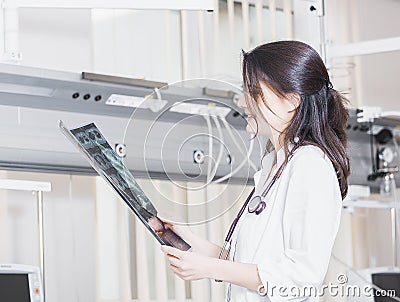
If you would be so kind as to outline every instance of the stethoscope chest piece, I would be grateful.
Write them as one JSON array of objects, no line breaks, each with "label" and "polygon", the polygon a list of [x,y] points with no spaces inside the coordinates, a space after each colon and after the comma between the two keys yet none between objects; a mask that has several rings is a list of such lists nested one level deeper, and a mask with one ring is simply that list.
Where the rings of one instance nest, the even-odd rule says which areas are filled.
[{"label": "stethoscope chest piece", "polygon": [[[268,194],[272,186],[276,181],[280,175],[281,171],[284,167],[284,163],[282,163],[269,184],[261,195],[257,195],[252,197],[255,192],[255,188],[253,188],[251,192],[248,196],[245,202],[240,209],[236,217],[233,221],[226,236],[224,246],[222,247],[218,258],[221,259],[225,251],[227,244],[231,242],[232,235],[240,218],[246,209],[247,208],[249,213],[254,213],[258,216],[266,207],[266,203],[264,200]],[[261,285],[258,290],[259,294],[264,294],[264,287]],[[292,149],[289,155],[288,160],[292,156],[292,152],[296,149]],[[228,251],[225,255],[226,260],[230,250],[230,244]],[[214,281],[220,281],[219,279]]]},{"label": "stethoscope chest piece", "polygon": [[262,200],[261,196],[255,196],[249,201],[248,208],[248,212],[250,213],[254,213],[257,215],[258,215],[265,209],[266,205],[266,203]]}]

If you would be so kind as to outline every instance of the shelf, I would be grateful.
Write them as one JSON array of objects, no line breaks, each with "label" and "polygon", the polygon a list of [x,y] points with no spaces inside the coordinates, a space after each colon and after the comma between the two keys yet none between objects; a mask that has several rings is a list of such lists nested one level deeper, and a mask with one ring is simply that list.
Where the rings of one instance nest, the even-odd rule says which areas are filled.
[{"label": "shelf", "polygon": [[[358,200],[352,201],[354,200],[346,200],[346,198],[343,202],[343,207],[346,208],[365,208],[384,209],[388,209],[395,208],[395,202],[393,201],[389,201],[369,200]],[[398,201],[397,208],[400,209],[400,201]]]}]

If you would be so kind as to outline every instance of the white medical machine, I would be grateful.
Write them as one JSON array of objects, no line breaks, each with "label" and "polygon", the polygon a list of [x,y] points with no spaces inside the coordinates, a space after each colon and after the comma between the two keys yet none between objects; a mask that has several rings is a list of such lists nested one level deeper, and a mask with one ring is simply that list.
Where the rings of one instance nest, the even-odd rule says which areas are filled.
[{"label": "white medical machine", "polygon": [[5,302],[44,302],[44,295],[40,271],[39,267],[16,264],[0,264],[0,301]]}]

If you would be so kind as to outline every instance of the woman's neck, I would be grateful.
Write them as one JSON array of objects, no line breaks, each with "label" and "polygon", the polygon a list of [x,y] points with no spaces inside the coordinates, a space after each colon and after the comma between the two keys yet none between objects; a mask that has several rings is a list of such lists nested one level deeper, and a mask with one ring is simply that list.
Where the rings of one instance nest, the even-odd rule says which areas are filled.
[{"label": "woman's neck", "polygon": [[283,147],[284,143],[284,135],[275,131],[272,134],[271,142],[273,145],[276,152],[280,150]]}]

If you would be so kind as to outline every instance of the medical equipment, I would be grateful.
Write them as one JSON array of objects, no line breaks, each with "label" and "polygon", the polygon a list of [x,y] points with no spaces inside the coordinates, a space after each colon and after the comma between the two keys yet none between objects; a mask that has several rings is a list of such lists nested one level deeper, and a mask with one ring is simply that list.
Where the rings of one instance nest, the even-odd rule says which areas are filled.
[{"label": "medical equipment", "polygon": [[[205,181],[207,170],[206,157],[204,167],[192,161],[195,150],[207,151],[207,141],[198,136],[184,144],[181,143],[194,133],[204,133],[204,119],[199,113],[205,111],[210,112],[209,116],[212,124],[214,137],[219,136],[216,122],[213,118],[218,118],[223,135],[229,145],[229,150],[224,149],[219,165],[216,164],[220,147],[218,140],[213,139],[214,159],[210,176],[214,175],[212,183],[221,183],[229,180],[230,183],[243,184],[251,177],[252,171],[246,167],[250,164],[255,172],[259,167],[259,154],[263,152],[264,142],[258,144],[258,139],[248,140],[248,135],[245,130],[246,122],[238,113],[234,101],[240,94],[240,88],[221,81],[205,79],[199,79],[170,84],[152,81],[86,73],[64,72],[16,65],[0,64],[0,103],[5,132],[0,143],[0,168],[7,169],[34,170],[80,174],[94,174],[93,168],[65,141],[53,139],[59,135],[58,130],[54,125],[61,119],[65,121],[71,120],[83,124],[95,117],[96,124],[107,130],[107,136],[113,147],[118,144],[116,149],[124,159],[124,164],[138,176],[167,177],[183,181],[192,180]],[[162,151],[163,161],[167,165],[160,165],[159,143],[169,132],[173,128],[167,143],[163,145]],[[157,120],[154,132],[147,136],[149,125]],[[134,116],[126,132],[123,131],[134,111]],[[19,140],[14,138],[29,136],[30,140]],[[179,165],[174,163],[179,155]],[[146,141],[146,150],[141,142]],[[238,143],[242,148],[234,147]],[[182,145],[180,153],[176,151]]]},{"label": "medical equipment", "polygon": [[383,111],[381,107],[376,107],[364,106],[362,107],[361,107],[356,110],[357,120],[358,123],[367,122],[372,122],[376,119],[384,117],[400,117],[400,112],[398,111]]},{"label": "medical equipment", "polygon": [[[219,254],[219,259],[222,259],[223,254],[228,244],[229,246],[224,258],[226,260],[229,254],[231,247],[231,239],[234,231],[240,218],[243,214],[246,208],[248,208],[249,213],[254,213],[258,215],[264,210],[266,206],[265,199],[271,189],[273,185],[277,180],[281,174],[285,165],[283,162],[273,177],[271,181],[260,196],[259,195],[252,197],[255,191],[255,188],[251,191],[247,198],[245,202],[239,211],[236,217],[233,221],[225,238],[225,241],[221,250]],[[289,161],[294,152],[297,148],[297,146],[293,147],[288,156]],[[217,282],[221,282],[221,280],[214,280]]]},{"label": "medical equipment", "polygon": [[373,302],[396,301],[400,300],[393,297],[399,297],[400,289],[400,268],[388,266],[390,267],[381,267],[369,268],[358,270],[349,270],[347,273],[347,284],[353,288],[351,291],[348,291],[347,301],[350,302],[356,301]]},{"label": "medical equipment", "polygon": [[[254,146],[254,139],[253,137],[250,141],[249,147],[247,152],[245,156],[246,156],[246,160],[242,161],[233,171],[218,179],[214,181],[214,183],[218,183],[222,182],[236,174],[247,162],[256,172],[257,168],[254,163],[250,160],[250,156],[252,153]],[[230,128],[231,126],[227,123],[226,119],[222,117],[221,119],[225,126],[225,127],[228,131],[228,132],[235,144],[238,148],[239,151],[243,153],[242,149],[238,143],[237,144],[237,140],[232,133],[231,129]]]},{"label": "medical equipment", "polygon": [[[218,258],[221,259],[225,249],[229,242],[229,244],[233,233],[240,218],[244,212],[251,198],[255,191],[254,187],[248,196],[245,202],[239,211],[236,217],[233,221],[226,236],[225,241],[223,247],[222,247]],[[230,244],[227,252],[225,255],[224,259],[226,260],[229,254],[229,252],[231,248],[231,247]],[[220,280],[216,280],[214,281],[220,282]]]},{"label": "medical equipment", "polygon": [[[254,213],[258,215],[265,209],[266,205],[265,199],[268,193],[273,185],[279,177],[280,176],[285,165],[285,163],[282,163],[270,182],[261,195],[254,196],[249,202],[248,205],[248,212],[250,213]],[[298,147],[295,147],[289,152],[288,157],[288,162],[297,148]],[[298,138],[296,136],[295,140],[297,144]]]},{"label": "medical equipment", "polygon": [[[248,206],[248,212],[250,213],[254,213],[258,215],[265,209],[266,205],[265,199],[269,191],[280,175],[284,166],[284,163],[282,163],[278,170],[275,174],[271,181],[261,195],[257,195],[255,196],[249,201]],[[292,151],[289,155],[289,159],[291,157]]]},{"label": "medical equipment", "polygon": [[[258,170],[254,163],[250,159],[254,146],[254,139],[250,139],[249,147],[245,155],[245,160],[241,161],[239,165],[232,171],[221,177],[217,179],[213,180],[215,176],[222,157],[222,153],[224,148],[223,141],[220,142],[220,147],[218,155],[213,169],[211,169],[212,145],[212,129],[210,121],[209,116],[205,115],[204,117],[206,121],[208,127],[209,135],[209,157],[207,173],[207,184],[212,182],[215,183],[220,183],[230,178],[236,174],[247,163],[256,171]],[[240,151],[242,152],[242,149],[237,141],[237,139],[232,133],[230,126],[227,122],[224,117],[212,116],[213,121],[216,125],[221,140],[223,139],[222,130],[218,118],[220,118],[233,141]]]},{"label": "medical equipment", "polygon": [[44,296],[40,273],[40,269],[38,267],[25,265],[13,264],[0,264],[0,300],[7,302],[44,302]]},{"label": "medical equipment", "polygon": [[370,147],[372,167],[372,172],[368,176],[368,181],[374,181],[379,178],[383,178],[383,182],[381,185],[381,194],[390,194],[390,184],[389,180],[393,175],[395,173],[399,172],[399,167],[394,165],[394,160],[397,156],[397,152],[393,150],[392,146],[388,146],[388,142],[395,142],[393,135],[393,131],[387,128],[383,128],[379,129],[374,134],[374,127],[371,127],[370,134]]},{"label": "medical equipment", "polygon": [[[254,145],[253,139],[251,139],[249,148],[247,153],[245,152],[239,144],[231,129],[232,126],[229,124],[225,118],[220,118],[223,123],[228,133],[232,140],[235,144],[236,148],[242,153],[242,155],[246,156],[247,160],[249,164],[253,169],[255,171],[259,170],[258,169],[258,168],[253,162],[250,158],[251,153],[253,149]],[[260,158],[262,158],[263,152],[263,151],[260,147]],[[241,165],[244,165],[245,161],[243,161]],[[233,176],[234,172],[232,172]],[[238,115],[240,115],[239,112]]]},{"label": "medical equipment", "polygon": [[[399,152],[396,140],[396,134],[398,137],[398,131],[397,127],[399,122],[394,117],[400,117],[400,112],[392,111],[384,111],[379,107],[362,107],[356,110],[356,119],[357,125],[351,125],[351,120],[349,121],[348,130],[349,140],[352,140],[352,133],[357,134],[356,140],[361,142],[365,145],[365,150],[369,150],[369,159],[365,155],[358,156],[361,160],[357,159],[356,163],[366,172],[368,173],[367,182],[358,180],[354,182],[354,173],[359,175],[358,171],[352,171],[352,175],[350,179],[350,184],[365,184],[371,187],[375,192],[379,191],[382,195],[390,195],[391,186],[390,181],[399,171],[398,162],[399,156]],[[369,162],[369,167],[365,166],[367,158]],[[355,159],[351,163],[354,166]],[[367,167],[369,171],[365,171]]]},{"label": "medical equipment", "polygon": [[[237,137],[233,134],[231,129],[232,125],[227,122],[226,118],[232,109],[220,102],[209,102],[206,104],[196,103],[185,101],[180,102],[176,102],[168,111],[194,115],[198,115],[203,117],[206,123],[208,131],[208,159],[206,183],[220,183],[232,177],[241,170],[247,162],[256,171],[258,170],[257,166],[251,161],[250,156],[252,153],[254,146],[254,137],[250,138],[249,150],[245,153],[239,143]],[[219,178],[214,180],[219,165],[220,165],[224,149],[222,128],[220,122],[221,120],[226,130],[237,148],[242,154],[246,156],[246,160],[240,162],[240,163],[234,170]],[[214,135],[213,137],[211,120],[214,121],[219,137],[219,150],[213,169],[212,166],[213,142]],[[195,157],[195,162],[202,161],[203,157],[195,149],[195,153],[199,158]],[[235,116],[243,116],[238,112],[236,112]],[[231,158],[230,154],[227,155]],[[261,153],[262,148],[260,148]]]}]

